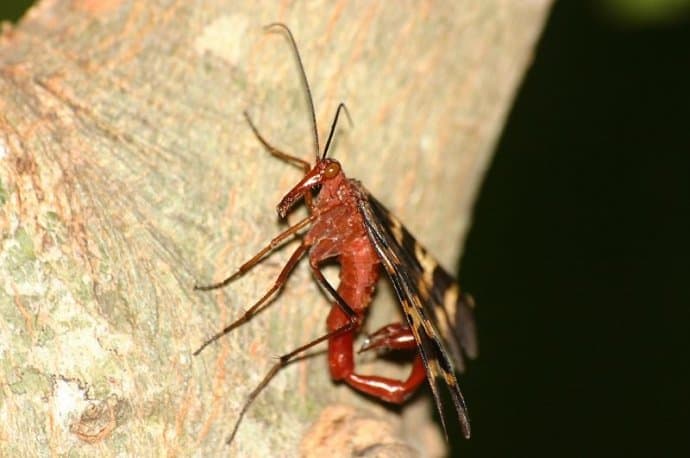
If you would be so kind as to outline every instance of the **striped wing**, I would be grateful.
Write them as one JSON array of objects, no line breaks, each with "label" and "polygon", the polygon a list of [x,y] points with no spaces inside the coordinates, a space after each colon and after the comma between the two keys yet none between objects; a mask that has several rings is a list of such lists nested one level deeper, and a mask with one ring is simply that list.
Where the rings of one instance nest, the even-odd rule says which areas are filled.
[{"label": "striped wing", "polygon": [[462,295],[453,277],[440,267],[437,263],[390,212],[360,185],[359,189],[361,194],[358,204],[369,236],[390,279],[403,309],[408,324],[414,336],[424,363],[434,398],[445,431],[445,424],[439,392],[439,381],[443,381],[449,390],[465,436],[471,436],[467,409],[456,378],[454,365],[444,344],[450,348],[450,355],[460,369],[464,368],[461,349],[472,359],[477,355],[476,336],[472,310],[474,305],[470,295]]}]

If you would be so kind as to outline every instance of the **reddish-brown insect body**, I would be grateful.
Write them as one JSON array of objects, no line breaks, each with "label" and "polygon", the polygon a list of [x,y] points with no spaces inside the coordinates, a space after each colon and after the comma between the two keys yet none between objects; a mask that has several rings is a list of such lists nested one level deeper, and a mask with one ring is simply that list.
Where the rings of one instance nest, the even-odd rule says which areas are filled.
[{"label": "reddish-brown insect body", "polygon": [[[359,184],[347,178],[336,160],[326,158],[319,160],[314,168],[283,198],[278,206],[279,215],[285,216],[290,207],[315,186],[322,186],[310,212],[317,217],[304,238],[304,244],[310,247],[309,256],[311,267],[316,271],[325,260],[336,258],[340,266],[340,280],[337,293],[356,315],[354,319],[355,323],[351,328],[329,338],[329,368],[333,379],[345,382],[356,389],[389,402],[402,403],[426,378],[421,358],[417,355],[410,377],[405,382],[382,377],[361,375],[354,373],[354,339],[360,327],[365,312],[371,301],[375,286],[379,278],[379,257],[367,233],[359,207],[359,201],[362,197]],[[342,306],[335,301],[327,318],[327,331],[332,332],[346,328],[352,320],[343,310]],[[416,344],[408,338],[403,346],[397,346],[391,338],[377,345],[398,348],[415,348]],[[407,332],[404,336],[408,337],[412,334]]]},{"label": "reddish-brown insect body", "polygon": [[[291,272],[300,259],[307,253],[314,277],[334,301],[326,321],[327,333],[282,356],[250,395],[241,410],[228,442],[233,439],[241,420],[251,403],[277,372],[296,356],[320,342],[327,341],[330,374],[334,380],[345,382],[354,389],[388,402],[403,403],[427,378],[445,429],[438,386],[441,381],[449,390],[465,437],[469,437],[470,431],[466,407],[459,389],[452,360],[462,369],[462,351],[470,357],[476,357],[477,351],[472,314],[473,302],[470,296],[461,293],[457,284],[416,241],[408,231],[357,181],[346,177],[338,161],[326,157],[340,113],[347,110],[341,102],[338,108],[322,155],[320,150],[311,95],[299,54],[295,52],[311,110],[316,158],[313,168],[308,162],[274,148],[263,138],[246,113],[247,120],[256,137],[272,155],[303,168],[305,175],[283,198],[277,206],[278,215],[283,219],[296,204],[304,200],[310,212],[308,216],[279,235],[225,280],[208,286],[195,286],[199,290],[209,290],[223,287],[249,270],[285,240],[308,228],[300,243],[269,290],[239,318],[204,343],[194,354],[248,320],[267,305],[268,300],[284,286]],[[406,321],[385,326],[370,335],[360,352],[374,349],[391,350],[415,350],[411,373],[404,381],[355,372],[354,341],[361,328],[367,308],[371,302],[381,266],[385,269],[400,302]],[[335,260],[340,266],[340,282],[336,290],[319,270],[326,260]],[[281,24],[271,24],[286,32],[296,52],[297,48],[289,29]]]}]

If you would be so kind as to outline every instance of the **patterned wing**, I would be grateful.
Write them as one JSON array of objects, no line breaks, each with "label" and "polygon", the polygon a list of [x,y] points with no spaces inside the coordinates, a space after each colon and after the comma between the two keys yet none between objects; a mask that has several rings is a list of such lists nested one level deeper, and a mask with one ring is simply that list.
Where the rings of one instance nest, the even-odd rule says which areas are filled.
[{"label": "patterned wing", "polygon": [[[422,299],[422,307],[449,347],[457,371],[464,372],[464,362],[461,348],[467,357],[474,359],[479,354],[473,312],[475,304],[471,295],[462,292],[456,280],[418,243],[414,237],[375,197],[367,193],[366,197],[373,219],[379,223],[381,229],[392,243],[402,263],[408,270],[408,274]],[[360,185],[360,191],[366,192]]]},{"label": "patterned wing", "polygon": [[427,253],[392,215],[362,187],[358,186],[361,194],[358,204],[367,232],[392,283],[425,365],[433,396],[445,431],[445,424],[439,392],[439,381],[443,381],[449,390],[462,427],[464,436],[469,439],[470,428],[466,405],[458,385],[453,364],[444,346],[444,339],[448,344],[458,365],[462,365],[461,346],[470,357],[476,355],[477,350],[472,312],[473,303],[470,297],[461,295],[456,282]]}]

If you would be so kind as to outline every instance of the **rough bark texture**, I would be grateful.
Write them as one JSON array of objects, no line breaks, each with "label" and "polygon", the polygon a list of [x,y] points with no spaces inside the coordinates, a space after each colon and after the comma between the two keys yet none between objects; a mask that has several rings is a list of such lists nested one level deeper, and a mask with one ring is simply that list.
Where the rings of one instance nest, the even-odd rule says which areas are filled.
[{"label": "rough bark texture", "polygon": [[[402,416],[329,381],[323,355],[295,363],[278,375],[251,408],[232,447],[224,444],[242,401],[268,368],[272,358],[323,332],[327,303],[301,265],[274,306],[195,358],[190,352],[269,287],[290,249],[280,251],[232,286],[218,292],[197,294],[191,288],[195,282],[222,278],[285,227],[278,224],[274,205],[300,176],[300,171],[270,157],[253,137],[241,114],[247,109],[269,141],[291,153],[312,160],[309,118],[293,56],[284,35],[263,33],[261,26],[276,20],[288,24],[296,36],[314,94],[322,136],[339,101],[346,101],[355,123],[351,129],[345,122],[333,153],[351,177],[356,177],[392,209],[447,267],[455,265],[469,220],[471,206],[520,77],[528,64],[550,0],[501,0],[426,2],[282,2],[46,0],[36,5],[14,29],[5,23],[0,41],[0,316],[0,454],[5,456],[184,455],[291,456],[328,450],[330,455],[392,456],[441,454],[443,445],[422,401],[402,410]],[[373,320],[391,320],[392,302],[380,293],[375,308],[391,307]],[[382,421],[381,434],[358,437],[358,420],[369,433]]]}]

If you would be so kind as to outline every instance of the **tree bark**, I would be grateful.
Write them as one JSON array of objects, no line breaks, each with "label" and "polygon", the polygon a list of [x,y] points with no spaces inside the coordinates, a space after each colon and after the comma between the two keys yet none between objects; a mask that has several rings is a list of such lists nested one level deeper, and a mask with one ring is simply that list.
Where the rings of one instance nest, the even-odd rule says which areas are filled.
[{"label": "tree bark", "polygon": [[[281,371],[251,407],[232,446],[224,445],[243,401],[272,364],[272,359],[323,333],[328,303],[301,265],[272,307],[193,358],[191,352],[255,301],[271,285],[294,244],[277,253],[222,291],[194,293],[192,285],[222,279],[285,227],[276,217],[275,205],[302,172],[267,155],[241,116],[247,109],[264,136],[277,147],[312,162],[314,153],[307,106],[292,52],[284,35],[263,32],[261,26],[276,21],[287,24],[297,39],[317,107],[322,144],[338,101],[346,102],[355,125],[342,124],[332,153],[350,177],[358,178],[393,211],[448,268],[457,261],[473,202],[516,88],[528,63],[549,6],[550,0],[410,2],[222,2],[86,0],[46,0],[36,4],[15,28],[4,23],[0,45],[0,221],[3,239],[0,254],[0,356],[2,384],[0,454],[9,456],[88,455],[179,455],[294,456],[326,449],[334,457],[369,451],[371,456],[442,455],[442,441],[423,404],[403,409],[403,416],[330,381],[323,354],[302,360]],[[389,425],[386,433],[359,440],[346,440],[324,425],[364,419]],[[374,303],[369,330],[393,318],[394,304],[383,286]],[[367,370],[379,370],[378,362],[366,361]]]}]

